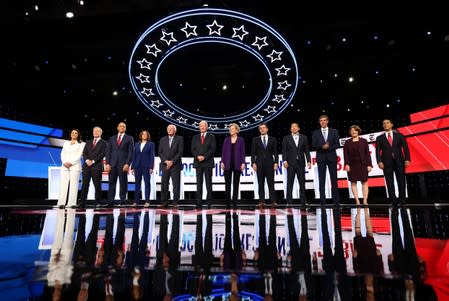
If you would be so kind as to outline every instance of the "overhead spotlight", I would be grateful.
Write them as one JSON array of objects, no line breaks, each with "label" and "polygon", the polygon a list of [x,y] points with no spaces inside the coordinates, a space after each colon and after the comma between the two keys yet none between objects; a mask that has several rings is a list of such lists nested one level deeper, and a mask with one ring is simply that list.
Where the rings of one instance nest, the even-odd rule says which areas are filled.
[{"label": "overhead spotlight", "polygon": [[118,95],[118,91],[116,90],[115,89],[112,93],[113,96],[117,96]]},{"label": "overhead spotlight", "polygon": [[34,8],[35,11],[38,11],[39,9],[38,5],[35,5]]},{"label": "overhead spotlight", "polygon": [[66,13],[66,17],[70,19],[74,17],[74,13],[70,11],[69,11],[67,12]]},{"label": "overhead spotlight", "polygon": [[388,104],[386,104],[386,107],[389,108],[391,106]]},{"label": "overhead spotlight", "polygon": [[427,35],[431,35],[431,31],[427,31]]},{"label": "overhead spotlight", "polygon": [[352,76],[348,78],[348,80],[350,83],[354,82],[354,76],[353,78]]},{"label": "overhead spotlight", "polygon": [[223,92],[224,91],[227,90],[228,87],[225,83],[222,87]]},{"label": "overhead spotlight", "polygon": [[346,38],[342,38],[342,42],[346,42]]},{"label": "overhead spotlight", "polygon": [[208,3],[203,3],[203,7],[208,7],[209,6]]},{"label": "overhead spotlight", "polygon": [[82,0],[80,0],[79,3],[82,7],[84,5],[84,1]]},{"label": "overhead spotlight", "polygon": [[25,12],[25,16],[28,16],[30,14],[27,12]]}]

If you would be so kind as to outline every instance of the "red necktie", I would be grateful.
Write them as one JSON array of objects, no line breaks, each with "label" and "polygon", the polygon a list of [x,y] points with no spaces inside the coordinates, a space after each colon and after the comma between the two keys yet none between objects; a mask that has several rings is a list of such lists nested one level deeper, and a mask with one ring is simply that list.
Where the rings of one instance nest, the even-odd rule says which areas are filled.
[{"label": "red necktie", "polygon": [[119,146],[120,145],[122,141],[122,135],[119,135],[117,142]]},{"label": "red necktie", "polygon": [[201,136],[201,144],[204,144],[205,138],[204,133],[202,133]]},{"label": "red necktie", "polygon": [[392,145],[392,141],[393,143],[391,133],[388,133],[387,136],[388,141],[390,145],[391,147]]},{"label": "red necktie", "polygon": [[94,139],[93,142],[93,148],[95,148],[96,147],[97,139]]}]

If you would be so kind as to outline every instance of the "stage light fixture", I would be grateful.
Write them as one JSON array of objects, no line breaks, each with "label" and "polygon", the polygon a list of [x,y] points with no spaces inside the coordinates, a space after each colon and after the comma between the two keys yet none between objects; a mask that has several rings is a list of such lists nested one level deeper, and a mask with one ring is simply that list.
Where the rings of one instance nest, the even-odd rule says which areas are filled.
[{"label": "stage light fixture", "polygon": [[70,11],[69,11],[67,12],[66,13],[66,17],[70,19],[74,17],[74,13]]}]

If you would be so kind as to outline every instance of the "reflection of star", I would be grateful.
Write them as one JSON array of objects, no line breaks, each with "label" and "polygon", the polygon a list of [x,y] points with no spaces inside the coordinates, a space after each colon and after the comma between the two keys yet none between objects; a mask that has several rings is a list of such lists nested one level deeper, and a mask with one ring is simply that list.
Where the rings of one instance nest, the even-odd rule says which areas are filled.
[{"label": "reflection of star", "polygon": [[164,104],[161,104],[159,100],[151,100],[151,106],[158,108]]},{"label": "reflection of star", "polygon": [[140,73],[138,77],[137,75],[136,78],[142,83],[146,83],[144,82],[150,83],[149,78],[149,76],[144,75]]},{"label": "reflection of star", "polygon": [[136,61],[140,64],[140,68],[142,69],[145,68],[151,70],[150,65],[151,67],[152,63],[148,61],[144,58],[142,60],[138,61]]},{"label": "reflection of star", "polygon": [[218,128],[217,124],[210,124],[209,127],[210,130],[217,130]]},{"label": "reflection of star", "polygon": [[192,125],[191,123],[192,127],[197,128],[199,127],[199,124],[196,120]]},{"label": "reflection of star", "polygon": [[205,296],[204,299],[204,301],[211,301],[215,298],[212,296]]},{"label": "reflection of star", "polygon": [[186,123],[188,119],[181,116],[176,119],[179,123],[187,124]]},{"label": "reflection of star", "polygon": [[185,25],[186,26],[181,29],[186,35],[186,38],[189,38],[190,35],[197,36],[196,30],[197,26],[193,26],[186,22]]},{"label": "reflection of star", "polygon": [[[173,37],[174,33],[172,32],[168,33],[164,31],[162,31],[163,36],[159,39],[165,42],[168,46],[172,43],[170,42],[177,42],[177,40]],[[169,38],[167,41],[167,37],[169,37]]]},{"label": "reflection of star", "polygon": [[[267,37],[266,36],[262,38],[260,38],[256,36],[255,41],[250,45],[254,46],[257,46],[259,51],[260,50],[262,49],[262,47],[270,45],[266,42]],[[261,43],[262,42],[264,43]]]},{"label": "reflection of star", "polygon": [[278,52],[274,50],[272,50],[271,54],[267,55],[267,58],[268,56],[271,60],[271,64],[272,63],[277,60],[281,60],[280,56],[281,56],[283,52],[281,51]]},{"label": "reflection of star", "polygon": [[157,48],[155,44],[150,45],[152,46],[146,45],[145,46],[147,49],[147,54],[151,54],[156,57],[158,52],[162,52],[161,50]]},{"label": "reflection of star", "polygon": [[173,117],[171,116],[175,113],[174,111],[170,111],[168,108],[167,110],[161,111],[163,112],[165,117]]},{"label": "reflection of star", "polygon": [[[206,25],[209,29],[209,35],[216,34],[220,36],[221,36],[221,30],[224,26],[223,25],[219,25],[215,19],[212,24]],[[215,28],[217,29],[212,29]]]},{"label": "reflection of star", "polygon": [[276,111],[276,106],[269,106],[263,110],[266,111],[268,113],[275,113]]},{"label": "reflection of star", "polygon": [[286,79],[285,81],[281,82],[278,82],[278,86],[277,89],[280,89],[285,90],[292,85],[288,83]]},{"label": "reflection of star", "polygon": [[144,86],[143,91],[141,91],[141,93],[148,97],[152,95],[156,95],[152,92],[152,88],[145,88]]},{"label": "reflection of star", "polygon": [[246,120],[242,121],[239,121],[241,127],[246,127],[251,123]]},{"label": "reflection of star", "polygon": [[236,37],[240,39],[242,42],[244,37],[244,36],[248,34],[248,32],[244,30],[244,25],[242,25],[238,28],[233,28],[234,34],[233,32],[232,38]]},{"label": "reflection of star", "polygon": [[285,65],[280,66],[282,67],[276,68],[275,69],[277,72],[277,76],[283,75],[287,75],[287,72],[292,69],[290,68],[285,67]]},{"label": "reflection of star", "polygon": [[278,103],[279,103],[286,100],[283,94],[279,94],[281,95],[275,95],[275,98],[271,100]]},{"label": "reflection of star", "polygon": [[257,114],[256,116],[252,116],[252,118],[256,121],[262,121],[264,117],[263,115]]}]

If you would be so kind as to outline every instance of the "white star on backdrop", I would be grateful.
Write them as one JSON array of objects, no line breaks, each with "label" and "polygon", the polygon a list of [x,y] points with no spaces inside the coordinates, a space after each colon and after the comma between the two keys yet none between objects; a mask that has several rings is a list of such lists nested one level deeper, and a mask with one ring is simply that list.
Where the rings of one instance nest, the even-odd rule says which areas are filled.
[{"label": "white star on backdrop", "polygon": [[163,112],[165,117],[172,117],[172,116],[175,112],[168,109],[163,111],[161,112]]},{"label": "white star on backdrop", "polygon": [[281,95],[275,95],[275,98],[271,100],[278,103],[279,103],[286,100],[283,94],[279,94]]},{"label": "white star on backdrop", "polygon": [[275,113],[276,111],[276,106],[269,106],[263,110],[266,111],[268,113]]},{"label": "white star on backdrop", "polygon": [[152,46],[146,45],[145,46],[147,49],[147,54],[151,54],[155,57],[157,57],[157,53],[162,52],[161,50],[157,48],[155,44],[150,45]]},{"label": "white star on backdrop", "polygon": [[149,67],[153,64],[152,63],[148,61],[144,58],[142,60],[138,61],[136,61],[140,64],[140,68],[142,69],[147,68],[145,69],[151,70],[151,67]]},{"label": "white star on backdrop", "polygon": [[[255,39],[255,40],[251,45],[253,46],[257,46],[258,50],[261,50],[264,46],[268,46],[269,45],[266,41],[267,37],[265,36],[262,38],[256,36]],[[263,42],[262,44],[259,42]]]},{"label": "white star on backdrop", "polygon": [[196,32],[196,30],[197,26],[195,25],[193,26],[186,22],[184,27],[181,30],[185,33],[186,37],[187,38],[188,38],[192,35],[194,36],[198,36]]},{"label": "white star on backdrop", "polygon": [[[172,32],[168,33],[164,31],[162,31],[163,36],[159,39],[163,41],[167,44],[168,47],[172,42],[177,42],[177,41],[174,37],[174,33]],[[168,41],[167,38],[167,37],[169,37]]]},{"label": "white star on backdrop", "polygon": [[151,106],[158,108],[163,105],[159,100],[151,100]]},{"label": "white star on backdrop", "polygon": [[251,123],[246,120],[242,121],[239,121],[241,127],[246,127]]},{"label": "white star on backdrop", "polygon": [[277,72],[277,76],[283,75],[287,75],[287,72],[292,69],[290,68],[285,67],[285,65],[280,66],[282,67],[276,68],[275,69]]},{"label": "white star on backdrop", "polygon": [[257,114],[256,116],[252,116],[252,118],[256,121],[262,121],[264,117],[263,115]]},{"label": "white star on backdrop", "polygon": [[209,127],[210,130],[217,130],[218,128],[217,124],[210,124]]},{"label": "white star on backdrop", "polygon": [[192,127],[197,128],[199,127],[199,122],[195,121],[192,125],[191,123]]},{"label": "white star on backdrop", "polygon": [[150,83],[149,78],[149,76],[144,75],[140,73],[138,77],[137,75],[136,77],[141,83]]},{"label": "white star on backdrop", "polygon": [[152,92],[152,88],[145,88],[144,86],[143,91],[141,91],[141,93],[148,97],[154,95],[156,95]]},{"label": "white star on backdrop", "polygon": [[231,124],[229,123],[230,124],[226,124],[224,125],[224,129],[229,129]]},{"label": "white star on backdrop", "polygon": [[244,25],[242,25],[238,28],[233,28],[234,34],[233,32],[232,38],[238,37],[241,41],[243,41],[244,36],[248,34],[248,32],[244,30]]},{"label": "white star on backdrop", "polygon": [[271,54],[267,55],[267,58],[268,56],[271,60],[271,64],[272,63],[277,60],[281,60],[280,56],[281,56],[283,52],[281,51],[278,52],[274,50],[272,50]]},{"label": "white star on backdrop", "polygon": [[278,82],[278,86],[277,89],[281,89],[285,91],[287,88],[291,86],[292,85],[288,83],[286,79],[285,81],[282,82]]},{"label": "white star on backdrop", "polygon": [[[224,26],[223,25],[219,25],[215,19],[212,24],[206,25],[209,29],[209,35],[216,34],[220,36],[221,36],[221,30]],[[212,29],[215,28],[217,29]]]},{"label": "white star on backdrop", "polygon": [[186,124],[186,123],[188,119],[181,116],[176,119],[176,120],[181,123]]}]

